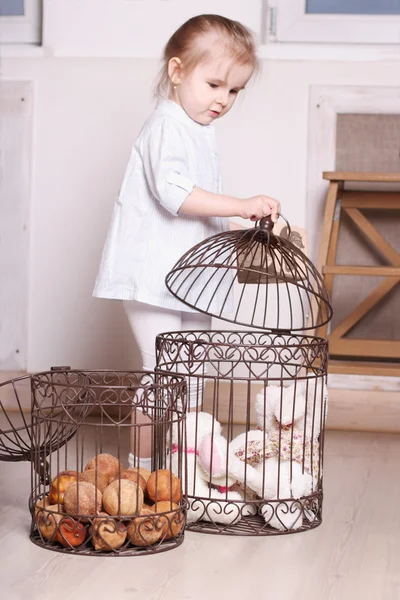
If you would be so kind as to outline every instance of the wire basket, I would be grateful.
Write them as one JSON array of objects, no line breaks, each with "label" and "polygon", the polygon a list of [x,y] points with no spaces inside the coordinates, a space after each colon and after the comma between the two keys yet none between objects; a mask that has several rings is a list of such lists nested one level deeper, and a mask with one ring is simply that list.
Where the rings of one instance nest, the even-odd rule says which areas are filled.
[{"label": "wire basket", "polygon": [[[179,450],[185,439],[186,382],[180,377],[163,373],[108,371],[80,371],[68,370],[55,376],[53,371],[32,376],[32,489],[30,498],[31,524],[31,540],[39,546],[59,552],[84,555],[126,556],[158,553],[175,548],[183,542],[186,517],[185,482],[185,457]],[[140,445],[143,434],[150,437],[152,449],[152,468],[148,471],[136,467],[126,469],[131,442],[136,455],[140,455]],[[67,427],[74,431],[74,436],[62,444],[53,445],[50,452],[47,443],[48,439],[60,440],[60,435]],[[147,417],[146,423],[137,418],[139,411]],[[44,465],[41,459],[44,450],[49,460]],[[179,440],[179,444],[173,447],[172,438]]]}]

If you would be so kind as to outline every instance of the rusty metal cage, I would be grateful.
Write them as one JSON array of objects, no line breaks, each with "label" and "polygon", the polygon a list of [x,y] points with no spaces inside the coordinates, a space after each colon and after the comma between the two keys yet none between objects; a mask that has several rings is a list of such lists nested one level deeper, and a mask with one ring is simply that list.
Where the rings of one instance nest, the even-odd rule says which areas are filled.
[{"label": "rusty metal cage", "polygon": [[311,529],[321,524],[322,506],[322,463],[327,393],[326,382],[327,342],[321,338],[303,335],[240,331],[199,332],[167,332],[157,337],[157,358],[160,369],[185,374],[189,388],[196,391],[197,406],[191,406],[187,419],[187,445],[182,449],[187,453],[188,469],[188,528],[195,531],[245,535],[266,535]]},{"label": "rusty metal cage", "polygon": [[182,448],[187,456],[188,472],[188,528],[197,531],[235,535],[270,535],[303,531],[316,527],[322,522],[322,490],[324,431],[327,406],[327,369],[328,349],[326,340],[304,333],[330,321],[332,310],[323,280],[311,262],[291,240],[291,228],[287,223],[286,238],[274,234],[272,221],[267,217],[251,229],[223,233],[209,238],[186,253],[166,277],[166,284],[170,291],[185,304],[219,319],[255,329],[251,331],[203,331],[162,333],[156,338],[157,368],[186,376],[190,397],[197,397],[196,407],[190,403],[187,419],[187,445]]},{"label": "rusty metal cage", "polygon": [[[32,487],[30,499],[31,523],[31,540],[39,546],[57,551],[85,555],[127,556],[162,552],[179,546],[183,542],[186,517],[185,466],[186,457],[180,450],[185,443],[186,382],[181,377],[166,373],[107,371],[89,371],[68,370],[31,375],[32,391]],[[145,428],[152,441],[152,469],[148,471],[136,467],[125,469],[123,462],[128,455],[130,443],[139,453],[141,434]],[[136,419],[139,410],[148,418],[144,423]],[[66,430],[75,432],[68,440],[62,439]],[[45,464],[42,459],[43,452],[49,457]],[[48,447],[48,440],[54,440],[53,446]]]}]

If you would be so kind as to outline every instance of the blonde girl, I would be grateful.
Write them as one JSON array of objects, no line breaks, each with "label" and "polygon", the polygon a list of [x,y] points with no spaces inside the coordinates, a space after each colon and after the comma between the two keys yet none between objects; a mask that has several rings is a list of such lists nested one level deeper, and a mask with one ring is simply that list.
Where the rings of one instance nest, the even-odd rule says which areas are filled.
[{"label": "blonde girl", "polygon": [[[174,33],[165,46],[163,64],[157,88],[159,98],[156,108],[145,122],[133,147],[119,195],[114,208],[94,292],[97,297],[122,300],[130,326],[141,353],[143,370],[153,370],[155,366],[155,338],[158,333],[169,331],[211,329],[211,318],[182,304],[168,292],[164,282],[166,275],[175,263],[189,248],[208,237],[228,229],[228,218],[236,216],[256,220],[270,214],[275,221],[280,210],[279,202],[265,195],[239,198],[222,194],[218,156],[215,137],[214,122],[227,114],[249,81],[257,66],[255,44],[250,32],[240,23],[218,15],[199,15],[188,20]],[[150,440],[142,434],[139,459],[132,451],[130,465],[150,466]],[[196,401],[189,395],[189,403]]]}]

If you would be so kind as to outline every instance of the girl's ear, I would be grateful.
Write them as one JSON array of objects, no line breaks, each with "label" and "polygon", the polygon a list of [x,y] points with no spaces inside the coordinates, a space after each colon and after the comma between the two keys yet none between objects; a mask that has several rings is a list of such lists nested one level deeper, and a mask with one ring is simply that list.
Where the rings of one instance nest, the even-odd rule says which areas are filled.
[{"label": "girl's ear", "polygon": [[178,57],[174,57],[169,60],[168,65],[168,75],[171,81],[174,85],[178,85],[181,81],[181,72],[182,70],[181,65],[182,65],[181,61]]}]

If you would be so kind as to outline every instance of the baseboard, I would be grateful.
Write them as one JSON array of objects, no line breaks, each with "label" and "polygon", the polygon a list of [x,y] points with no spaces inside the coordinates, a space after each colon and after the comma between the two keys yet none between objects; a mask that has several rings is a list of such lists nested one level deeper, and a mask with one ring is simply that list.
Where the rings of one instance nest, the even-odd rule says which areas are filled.
[{"label": "baseboard", "polygon": [[0,383],[8,381],[15,378],[22,377],[28,374],[26,371],[0,371]]},{"label": "baseboard", "polygon": [[[329,391],[329,404],[327,420],[327,428],[337,430],[374,431],[400,433],[400,391],[383,391],[379,389],[340,389],[328,387]],[[233,424],[246,424],[246,415],[243,407],[246,403],[248,387],[246,384],[235,383],[233,389],[229,382],[220,382],[218,389],[218,418],[221,423],[228,423],[229,397],[233,393],[235,402],[232,417]],[[204,411],[213,412],[213,384],[208,383],[205,388]],[[255,383],[251,387],[251,394],[252,398],[263,386]],[[252,405],[249,417],[251,426],[256,425],[254,410]]]}]

